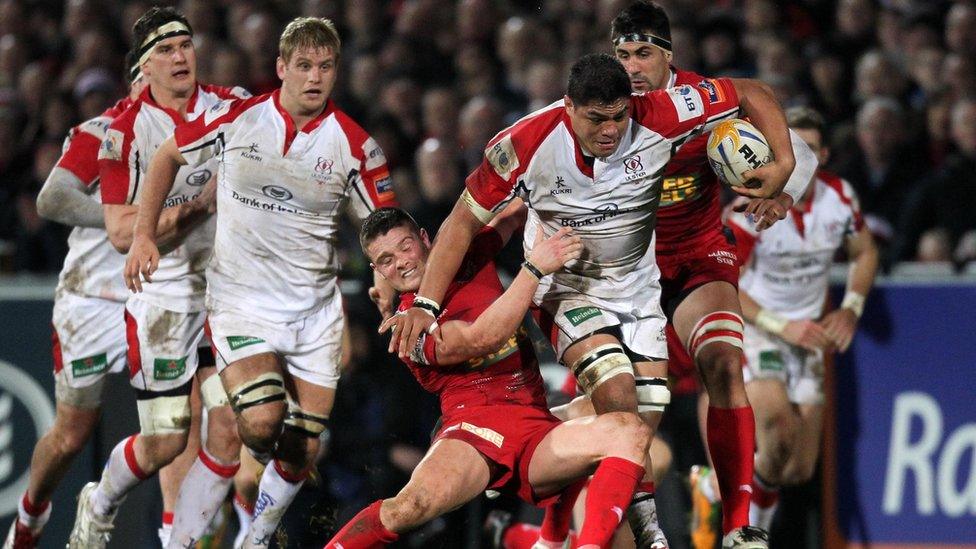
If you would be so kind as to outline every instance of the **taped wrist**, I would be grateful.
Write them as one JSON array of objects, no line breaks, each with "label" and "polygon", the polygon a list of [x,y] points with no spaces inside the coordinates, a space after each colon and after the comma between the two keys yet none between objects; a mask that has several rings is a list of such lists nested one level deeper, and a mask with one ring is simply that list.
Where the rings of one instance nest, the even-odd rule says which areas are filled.
[{"label": "taped wrist", "polygon": [[756,326],[774,335],[781,335],[789,321],[773,312],[763,309],[757,314],[755,322]]},{"label": "taped wrist", "polygon": [[440,306],[436,301],[419,295],[416,295],[412,306],[423,310],[429,313],[436,318],[440,313]]},{"label": "taped wrist", "polygon": [[845,295],[841,304],[841,308],[845,308],[851,310],[858,319],[862,316],[865,302],[866,299],[864,295],[854,291],[848,290]]}]

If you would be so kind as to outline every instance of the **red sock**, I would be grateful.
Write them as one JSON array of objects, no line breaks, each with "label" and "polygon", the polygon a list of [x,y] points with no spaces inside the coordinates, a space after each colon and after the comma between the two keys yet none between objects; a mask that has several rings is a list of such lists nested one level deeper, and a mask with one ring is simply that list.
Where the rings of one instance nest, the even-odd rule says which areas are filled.
[{"label": "red sock", "polygon": [[729,409],[709,406],[708,410],[706,431],[709,451],[717,477],[722,501],[723,523],[723,534],[727,533],[736,528],[747,525],[749,521],[749,507],[751,496],[751,487],[754,469],[755,433],[755,421],[751,406]]},{"label": "red sock", "polygon": [[586,486],[587,480],[583,479],[565,488],[558,500],[546,509],[540,531],[540,537],[547,541],[564,541],[569,534],[572,522],[572,512],[577,499],[582,489]]},{"label": "red sock", "polygon": [[753,492],[751,500],[760,508],[767,509],[771,507],[777,503],[779,495],[779,488],[764,483],[757,475],[754,475],[752,485]]},{"label": "red sock", "polygon": [[162,513],[162,517],[161,521],[163,526],[172,526],[174,518],[174,513],[165,511]]},{"label": "red sock", "polygon": [[397,540],[399,535],[388,530],[382,523],[379,514],[382,501],[376,501],[355,516],[326,544],[325,549],[335,548],[350,549],[371,549],[383,547]]},{"label": "red sock", "polygon": [[[541,533],[541,528],[535,525],[526,523],[513,523],[505,532],[502,539],[502,547],[505,549],[532,549],[538,543],[546,543],[542,540]],[[570,542],[569,549],[575,549],[577,546],[577,534],[570,530],[567,534]],[[559,546],[561,549],[563,541],[559,541]]]},{"label": "red sock", "polygon": [[634,489],[646,471],[643,466],[622,458],[610,457],[603,459],[590,481],[585,507],[586,513],[583,526],[578,542],[580,546],[592,544],[602,547],[609,545],[615,530],[621,521],[634,493]]}]

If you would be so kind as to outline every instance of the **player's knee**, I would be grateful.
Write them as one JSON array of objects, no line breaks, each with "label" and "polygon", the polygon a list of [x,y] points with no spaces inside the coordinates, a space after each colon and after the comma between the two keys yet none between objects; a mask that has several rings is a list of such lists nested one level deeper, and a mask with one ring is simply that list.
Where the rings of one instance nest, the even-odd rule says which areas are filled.
[{"label": "player's knee", "polygon": [[700,320],[691,331],[688,342],[688,350],[695,361],[706,383],[728,388],[737,378],[741,381],[741,354],[744,326],[741,316],[731,311],[718,311],[707,315]]},{"label": "player's knee", "polygon": [[787,413],[781,413],[772,415],[759,422],[759,427],[763,432],[763,438],[766,448],[759,448],[760,451],[766,453],[769,460],[781,470],[790,455],[794,430],[796,426]]},{"label": "player's knee", "polygon": [[188,440],[188,431],[178,432],[148,436],[140,436],[140,442],[145,463],[139,463],[146,472],[154,472],[172,462],[185,448]]},{"label": "player's knee", "polygon": [[242,441],[249,447],[259,452],[270,452],[280,435],[287,409],[284,381],[281,375],[275,372],[269,372],[242,383],[227,392],[229,403],[237,415],[239,431]]},{"label": "player's knee", "polygon": [[233,413],[225,407],[223,414],[219,412],[208,414],[207,431],[207,448],[214,457],[226,462],[233,462],[238,459],[241,446],[241,440]]},{"label": "player's knee", "polygon": [[55,441],[58,454],[65,456],[75,456],[84,448],[92,433],[92,427],[84,423],[80,424],[76,427],[70,427],[66,425],[56,423],[49,434]]},{"label": "player's knee", "polygon": [[622,457],[636,461],[642,461],[648,451],[652,434],[650,429],[636,414],[621,412],[612,412],[600,415],[597,420],[599,430],[605,434],[606,456]]}]

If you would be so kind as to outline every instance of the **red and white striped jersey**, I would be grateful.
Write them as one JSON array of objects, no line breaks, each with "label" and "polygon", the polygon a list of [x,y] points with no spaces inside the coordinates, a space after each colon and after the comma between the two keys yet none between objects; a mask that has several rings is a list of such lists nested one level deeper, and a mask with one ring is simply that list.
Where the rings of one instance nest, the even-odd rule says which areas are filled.
[{"label": "red and white striped jersey", "polygon": [[219,157],[218,186],[218,216],[214,256],[208,271],[209,304],[260,311],[263,318],[282,321],[300,318],[322,307],[336,289],[336,277],[339,267],[334,245],[344,209],[359,222],[378,207],[395,205],[395,197],[383,150],[361,127],[329,100],[323,112],[299,130],[279,102],[279,91],[241,101],[228,101],[215,106],[196,121],[177,130],[175,139],[183,156],[192,167]]},{"label": "red and white striped jersey", "polygon": [[[160,145],[178,129],[225,99],[250,96],[241,87],[233,89],[208,85],[198,85],[187,105],[186,121],[178,112],[160,105],[153,99],[150,87],[146,88],[132,106],[114,120],[107,131],[98,155],[101,178],[103,204],[138,204],[144,180],[151,158]],[[162,308],[178,312],[195,312],[203,310],[206,285],[205,270],[212,251],[214,222],[212,218],[194,228],[175,249],[161,256],[158,268],[152,278],[152,282],[143,286],[143,291],[135,296]],[[174,206],[191,200],[198,195],[216,169],[216,161],[207,165],[196,167],[183,166],[178,172],[171,190],[164,203],[164,207]]]},{"label": "red and white striped jersey", "polygon": [[747,265],[739,284],[741,290],[745,291],[763,308],[769,309],[791,320],[818,318],[821,314],[829,280],[829,269],[836,251],[844,244],[846,239],[861,229],[864,223],[856,195],[848,182],[826,171],[818,171],[813,186],[812,195],[802,209],[792,208],[788,218],[761,232],[757,232],[745,214],[733,212],[726,221],[736,237],[738,255]]},{"label": "red and white striped jersey", "polygon": [[657,276],[652,243],[664,169],[677,146],[726,119],[734,118],[738,112],[738,95],[729,79],[709,79],[695,86],[686,85],[630,97],[630,120],[616,152],[605,158],[585,158],[561,101],[530,114],[495,136],[488,144],[482,164],[467,178],[466,187],[476,204],[472,205],[479,217],[485,220],[515,197],[521,198],[530,206],[530,218],[525,230],[524,247],[528,256],[539,222],[547,235],[569,225],[582,237],[585,249],[580,259],[570,262],[553,276],[555,283],[592,296],[608,298],[627,298],[648,284],[646,276]]},{"label": "red and white striped jersey", "polygon": [[[60,274],[56,295],[66,292],[81,296],[95,297],[124,303],[129,293],[121,276],[125,257],[116,251],[108,239],[107,232],[102,228],[74,227],[68,238],[69,249]],[[61,156],[56,167],[68,170],[87,186],[96,200],[100,200],[99,174],[97,155],[107,130],[113,119],[119,115],[133,103],[125,97],[101,114],[72,128],[65,140]]]}]

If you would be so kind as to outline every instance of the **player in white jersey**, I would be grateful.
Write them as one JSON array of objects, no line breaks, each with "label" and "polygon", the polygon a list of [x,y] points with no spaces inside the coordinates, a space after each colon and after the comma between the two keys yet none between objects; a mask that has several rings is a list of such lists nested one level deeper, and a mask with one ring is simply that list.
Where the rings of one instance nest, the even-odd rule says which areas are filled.
[{"label": "player in white jersey", "polygon": [[[181,174],[181,184],[169,198],[169,207],[196,202],[202,204],[176,228],[178,235],[166,244],[170,249],[152,292],[129,297],[125,309],[130,381],[136,390],[141,433],[125,439],[113,449],[99,483],[88,483],[81,493],[77,515],[69,542],[70,547],[103,547],[110,536],[115,513],[126,494],[140,482],[173,460],[186,447],[190,422],[189,394],[200,357],[212,357],[212,353],[199,351],[204,329],[204,269],[212,247],[214,183],[208,183],[216,167],[207,166]],[[149,84],[137,100],[111,123],[98,155],[106,226],[111,243],[120,251],[126,251],[132,239],[132,229],[148,159],[162,141],[177,128],[224,99],[247,94],[195,82],[195,57],[190,28],[181,14],[169,8],[151,8],[135,23],[134,34],[139,65]],[[210,383],[205,380],[208,368],[199,372],[202,400],[208,411],[208,438],[182,484],[202,490],[210,497],[224,497],[239,459],[239,444],[233,418],[213,369],[209,367]],[[195,524],[180,524],[181,517],[202,521],[195,513],[195,494],[188,498],[183,488],[176,503],[174,533],[194,528]]]},{"label": "player in white jersey", "polygon": [[400,318],[392,346],[404,357],[425,331],[432,331],[442,296],[474,232],[516,197],[528,204],[531,219],[524,236],[525,250],[530,252],[536,226],[551,235],[561,226],[572,226],[583,239],[585,250],[582,257],[545,279],[536,296],[537,321],[551,339],[559,360],[571,368],[598,413],[613,411],[639,412],[654,427],[670,397],[665,376],[667,355],[654,246],[654,227],[663,169],[677,145],[722,121],[736,116],[741,106],[768,138],[777,160],[752,174],[763,181],[763,188],[749,194],[777,194],[793,169],[794,160],[784,116],[769,91],[754,81],[721,79],[703,81],[700,86],[684,86],[632,97],[629,79],[621,64],[608,55],[587,55],[573,66],[566,98],[527,116],[489,141],[483,164],[466,179],[467,188],[441,229],[415,305]]},{"label": "player in white jersey", "polygon": [[162,144],[152,161],[136,228],[136,238],[124,269],[130,285],[139,288],[141,275],[154,278],[158,256],[155,231],[156,220],[179,165],[198,165],[218,156],[218,217],[214,254],[207,272],[210,325],[222,382],[237,415],[241,438],[252,451],[273,458],[262,477],[246,547],[267,545],[276,525],[303,482],[315,456],[332,407],[337,380],[343,316],[336,276],[339,267],[334,244],[342,213],[347,212],[360,221],[376,208],[395,203],[384,153],[372,138],[329,99],[336,77],[341,40],[330,20],[300,17],[287,25],[280,39],[277,72],[283,86],[264,96],[217,105]]},{"label": "player in white jersey", "polygon": [[[38,195],[37,206],[42,217],[75,227],[68,238],[69,249],[55,293],[54,314],[52,319],[56,412],[55,425],[37,442],[31,461],[28,488],[23,496],[15,519],[3,544],[4,549],[35,547],[51,512],[50,498],[74,458],[87,442],[98,420],[105,375],[124,370],[126,347],[124,319],[124,304],[128,294],[120,275],[125,258],[112,247],[106,233],[99,188],[97,154],[109,124],[137,98],[146,83],[128,55],[130,94],[98,116],[73,127],[64,143],[62,155]],[[158,230],[167,235],[201,203],[194,202],[167,210],[161,218]],[[164,493],[176,492],[164,486]]]},{"label": "player in white jersey", "polygon": [[[745,324],[744,345],[747,364],[744,372],[749,399],[755,408],[757,446],[750,523],[769,529],[781,486],[801,483],[811,479],[818,457],[822,424],[824,354],[848,349],[878,266],[878,253],[870,233],[864,223],[854,191],[846,181],[828,172],[818,171],[801,200],[791,210],[788,218],[759,234],[748,217],[734,212],[727,221],[735,233],[739,255],[745,264],[739,287]],[[824,144],[824,121],[818,113],[807,108],[795,108],[787,112],[790,125],[818,155],[822,165],[829,153]],[[838,248],[845,251],[850,264],[845,297],[840,308],[823,315],[831,265]]]}]

